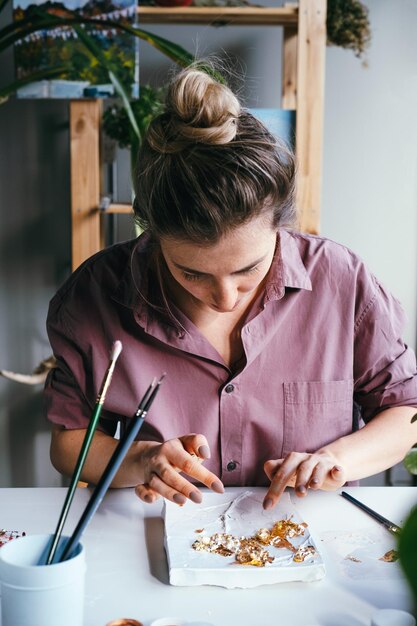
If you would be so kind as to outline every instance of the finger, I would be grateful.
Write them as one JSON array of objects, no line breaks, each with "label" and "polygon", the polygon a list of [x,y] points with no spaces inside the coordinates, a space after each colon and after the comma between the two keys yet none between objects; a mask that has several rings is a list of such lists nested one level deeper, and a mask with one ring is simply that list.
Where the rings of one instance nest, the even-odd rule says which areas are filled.
[{"label": "finger", "polygon": [[328,468],[324,465],[320,464],[317,467],[317,484],[310,487],[313,488],[327,490],[333,490],[338,488],[345,483],[345,471],[343,467],[338,465]]},{"label": "finger", "polygon": [[318,463],[315,467],[312,473],[311,477],[309,481],[309,488],[316,490],[322,488],[325,482],[328,472],[327,468],[322,464]]},{"label": "finger", "polygon": [[300,453],[291,452],[283,461],[273,477],[272,476],[271,484],[264,499],[263,505],[264,509],[269,509],[274,507],[280,498],[288,483],[294,475],[301,461],[306,456]]},{"label": "finger", "polygon": [[[274,460],[275,461],[269,460],[264,463],[264,470],[268,478],[272,481],[276,473],[280,467],[284,459]],[[295,487],[295,476],[291,476],[287,482],[287,487]]]},{"label": "finger", "polygon": [[189,458],[185,459],[184,462],[177,465],[179,471],[195,479],[216,493],[224,493],[224,486],[223,484],[216,475],[201,465],[201,460],[189,454]]},{"label": "finger", "polygon": [[[173,499],[173,490],[183,494],[188,498],[196,502],[201,501],[201,492],[181,474],[185,474],[197,480],[217,493],[224,493],[224,487],[215,474],[203,467],[196,456],[191,454],[184,449],[184,443],[192,449],[192,444],[202,445],[206,439],[199,436],[190,435],[166,441],[150,451],[145,473],[145,483],[147,483],[161,495],[169,499]],[[167,486],[155,488],[155,475]]]},{"label": "finger", "polygon": [[345,471],[343,467],[338,465],[335,465],[330,472],[331,478],[334,481],[339,485],[343,485],[346,481],[345,476]]},{"label": "finger", "polygon": [[264,463],[264,470],[269,480],[272,480],[276,473],[280,467],[283,461],[283,459],[280,459],[276,460],[269,460]]},{"label": "finger", "polygon": [[[202,465],[198,457],[185,451],[183,447],[183,437],[178,440],[174,441],[172,446],[167,454],[170,464],[179,472],[181,472],[195,479],[217,493],[224,493],[224,486],[217,476]],[[169,484],[178,488],[178,482],[170,482]],[[162,474],[157,471],[160,476]],[[188,481],[184,481],[189,485]]]},{"label": "finger", "polygon": [[188,499],[195,503],[201,503],[202,499],[202,495],[198,488],[175,472],[174,481],[170,483],[166,478],[164,480],[155,473],[151,478],[149,482],[150,487],[165,498],[181,506],[185,503]]},{"label": "finger", "polygon": [[302,497],[306,495],[309,487],[310,482],[313,478],[314,473],[316,469],[319,464],[317,461],[317,457],[311,456],[306,459],[300,463],[296,471],[295,484],[295,489],[296,495]]},{"label": "finger", "polygon": [[195,433],[179,437],[179,441],[180,440],[185,450],[191,454],[195,455],[201,459],[209,459],[211,455],[210,449],[207,440],[205,436],[201,434],[193,434]]},{"label": "finger", "polygon": [[149,504],[154,502],[162,496],[150,488],[148,484],[138,484],[135,488],[135,494],[144,502]]}]

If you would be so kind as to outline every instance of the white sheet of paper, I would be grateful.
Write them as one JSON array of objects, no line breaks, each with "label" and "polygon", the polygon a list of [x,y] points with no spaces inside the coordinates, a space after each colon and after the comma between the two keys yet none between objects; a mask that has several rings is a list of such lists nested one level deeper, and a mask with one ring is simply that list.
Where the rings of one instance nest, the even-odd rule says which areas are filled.
[{"label": "white sheet of paper", "polygon": [[170,584],[181,586],[214,585],[230,588],[249,588],[264,584],[271,584],[279,582],[300,581],[309,582],[323,578],[325,569],[321,555],[308,527],[303,536],[292,538],[291,541],[296,548],[303,544],[314,546],[318,554],[314,559],[298,563],[294,562],[292,552],[282,548],[278,549],[268,546],[268,552],[275,557],[274,561],[262,567],[238,564],[233,556],[228,557],[192,549],[193,542],[203,535],[211,535],[215,533],[228,533],[238,536],[251,536],[261,528],[270,528],[281,519],[292,519],[295,523],[308,522],[301,519],[288,494],[284,493],[279,503],[274,509],[266,511],[261,507],[265,490],[254,488],[242,493],[229,490],[224,494],[205,493],[203,501],[199,506],[188,501],[182,508],[166,500],[164,509],[165,531],[165,546],[168,562]]}]

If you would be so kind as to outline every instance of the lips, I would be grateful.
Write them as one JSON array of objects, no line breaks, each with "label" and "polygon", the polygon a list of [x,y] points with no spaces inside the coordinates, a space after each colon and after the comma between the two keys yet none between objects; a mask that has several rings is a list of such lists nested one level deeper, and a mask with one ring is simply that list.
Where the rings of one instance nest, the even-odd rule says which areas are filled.
[{"label": "lips", "polygon": [[241,300],[238,300],[232,308],[226,310],[214,304],[210,304],[210,307],[216,310],[217,311],[226,313],[235,311],[239,306],[241,304]]}]

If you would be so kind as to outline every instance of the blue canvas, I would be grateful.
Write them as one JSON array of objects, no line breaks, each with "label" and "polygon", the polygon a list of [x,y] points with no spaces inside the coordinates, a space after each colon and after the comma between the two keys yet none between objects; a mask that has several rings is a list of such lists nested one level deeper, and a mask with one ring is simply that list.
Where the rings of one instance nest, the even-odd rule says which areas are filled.
[{"label": "blue canvas", "polygon": [[294,148],[295,144],[295,110],[286,110],[274,108],[250,108],[249,111],[263,123],[269,130],[273,134],[285,142],[290,147]]}]

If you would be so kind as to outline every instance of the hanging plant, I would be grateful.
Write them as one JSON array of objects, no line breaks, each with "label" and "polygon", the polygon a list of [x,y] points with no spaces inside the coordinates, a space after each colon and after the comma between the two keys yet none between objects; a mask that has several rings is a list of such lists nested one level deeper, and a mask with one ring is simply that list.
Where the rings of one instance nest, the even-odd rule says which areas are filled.
[{"label": "hanging plant", "polygon": [[[164,97],[164,88],[155,89],[149,85],[140,86],[139,98],[130,102],[131,109],[136,120],[139,131],[139,137],[141,140],[152,118],[162,112]],[[114,139],[121,148],[132,148],[132,127],[125,108],[119,104],[115,103],[103,112],[103,129],[110,139]]]},{"label": "hanging plant", "polygon": [[371,34],[368,9],[363,3],[358,0],[328,0],[327,9],[327,44],[341,47],[352,50],[357,57],[361,58],[369,46],[371,38]]}]

